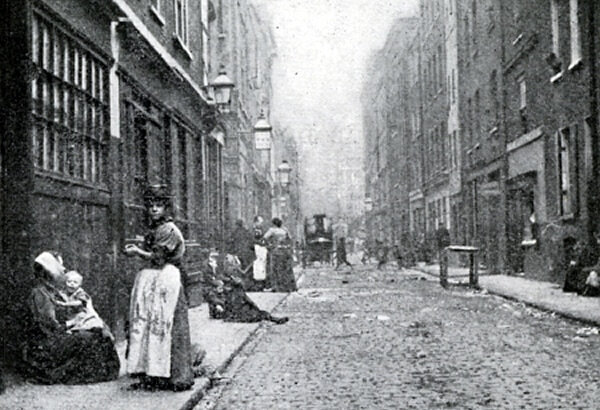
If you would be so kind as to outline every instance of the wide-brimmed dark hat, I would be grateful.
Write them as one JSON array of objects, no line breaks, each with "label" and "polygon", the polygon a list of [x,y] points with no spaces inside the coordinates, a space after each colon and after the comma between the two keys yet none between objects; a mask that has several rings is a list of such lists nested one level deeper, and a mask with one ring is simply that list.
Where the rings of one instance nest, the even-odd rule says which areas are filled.
[{"label": "wide-brimmed dark hat", "polygon": [[144,201],[157,200],[162,200],[166,201],[171,200],[172,196],[167,185],[161,184],[154,185],[149,185],[146,189],[144,193]]}]

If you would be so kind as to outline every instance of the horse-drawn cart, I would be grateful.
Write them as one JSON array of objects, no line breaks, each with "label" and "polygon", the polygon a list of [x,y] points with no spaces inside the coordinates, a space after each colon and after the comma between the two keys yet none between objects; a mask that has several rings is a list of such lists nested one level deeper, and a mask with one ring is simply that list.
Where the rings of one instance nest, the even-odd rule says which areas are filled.
[{"label": "horse-drawn cart", "polygon": [[333,232],[331,224],[325,214],[317,214],[310,218],[306,218],[304,223],[305,247],[303,254],[303,265],[305,266],[314,262],[325,263],[329,264],[333,263]]}]

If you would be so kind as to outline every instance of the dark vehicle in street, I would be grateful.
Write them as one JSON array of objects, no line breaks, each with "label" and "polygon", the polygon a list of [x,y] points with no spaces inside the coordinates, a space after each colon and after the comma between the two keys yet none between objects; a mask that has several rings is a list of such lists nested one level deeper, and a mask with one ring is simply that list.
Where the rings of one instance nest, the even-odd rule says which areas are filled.
[{"label": "dark vehicle in street", "polygon": [[333,231],[331,222],[325,214],[316,214],[310,218],[306,218],[304,223],[305,249],[303,253],[303,265],[305,266],[310,263],[317,262],[331,264],[333,256]]}]

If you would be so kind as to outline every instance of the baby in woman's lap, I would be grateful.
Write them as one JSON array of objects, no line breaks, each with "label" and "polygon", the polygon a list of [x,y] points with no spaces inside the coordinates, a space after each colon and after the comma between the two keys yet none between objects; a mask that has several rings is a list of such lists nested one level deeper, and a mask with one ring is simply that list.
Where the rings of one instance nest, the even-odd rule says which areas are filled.
[{"label": "baby in woman's lap", "polygon": [[67,331],[71,332],[84,330],[101,329],[104,334],[114,340],[114,338],[108,327],[100,317],[93,307],[91,298],[82,287],[83,276],[76,271],[70,271],[65,274],[65,288],[66,292],[64,301],[58,301],[57,304],[72,309],[73,313],[66,322]]}]

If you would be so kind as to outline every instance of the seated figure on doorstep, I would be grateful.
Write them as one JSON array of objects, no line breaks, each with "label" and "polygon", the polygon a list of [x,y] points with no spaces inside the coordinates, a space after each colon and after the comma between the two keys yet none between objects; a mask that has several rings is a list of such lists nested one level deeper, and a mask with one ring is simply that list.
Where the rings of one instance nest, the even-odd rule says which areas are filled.
[{"label": "seated figure on doorstep", "polygon": [[68,330],[69,307],[63,305],[66,299],[61,289],[65,281],[62,258],[58,254],[46,251],[40,254],[35,260],[33,267],[33,273],[37,282],[31,291],[29,301],[31,320],[24,336],[25,342],[23,348],[23,370],[27,378],[45,384],[83,384],[114,380],[118,377],[120,364],[118,355],[111,337],[101,329],[95,327],[73,331]]},{"label": "seated figure on doorstep", "polygon": [[[576,292],[583,295],[586,285],[586,281],[589,273],[589,268],[598,265],[599,249],[596,241],[587,243],[582,239],[579,240],[573,237],[569,237],[564,240],[566,263],[566,268],[565,279],[563,287],[563,292]],[[594,238],[597,240],[597,234]]]},{"label": "seated figure on doorstep", "polygon": [[210,256],[208,264],[210,271],[204,273],[208,275],[204,281],[204,285],[208,287],[206,295],[209,305],[209,310],[211,318],[220,319],[233,322],[242,322],[249,323],[265,320],[273,322],[277,324],[282,324],[288,321],[288,317],[276,317],[258,307],[254,301],[247,295],[240,275],[243,273],[239,260],[236,256],[227,254],[223,257],[222,262],[218,253],[213,251]]}]

